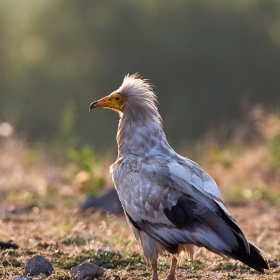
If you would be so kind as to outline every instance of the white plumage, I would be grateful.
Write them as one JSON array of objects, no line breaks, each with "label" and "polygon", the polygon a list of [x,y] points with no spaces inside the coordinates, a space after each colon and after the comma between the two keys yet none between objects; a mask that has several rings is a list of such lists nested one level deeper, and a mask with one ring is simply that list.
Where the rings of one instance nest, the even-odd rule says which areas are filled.
[{"label": "white plumage", "polygon": [[220,196],[220,192],[214,180],[194,162],[177,154],[169,145],[164,134],[159,113],[157,109],[157,100],[150,84],[136,74],[126,76],[121,87],[109,95],[91,104],[90,109],[101,107],[116,110],[120,115],[117,137],[118,147],[118,157],[115,163],[110,168],[117,191],[125,213],[136,238],[140,240],[144,255],[151,262],[153,271],[152,280],[158,280],[157,269],[157,263],[158,255],[166,251],[172,254],[172,263],[167,280],[174,280],[177,257],[181,251],[188,251],[192,257],[196,246],[203,246],[215,253],[238,259],[255,269],[261,272],[268,268],[267,262],[263,257],[265,253],[248,241],[222,202]]}]

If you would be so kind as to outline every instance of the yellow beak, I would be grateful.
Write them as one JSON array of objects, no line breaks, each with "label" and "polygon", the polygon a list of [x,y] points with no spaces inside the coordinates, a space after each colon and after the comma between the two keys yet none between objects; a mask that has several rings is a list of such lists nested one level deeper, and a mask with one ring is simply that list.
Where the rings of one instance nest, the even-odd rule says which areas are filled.
[{"label": "yellow beak", "polygon": [[109,98],[109,96],[106,96],[98,100],[91,103],[89,109],[90,110],[91,110],[98,107],[108,107],[110,106],[110,102],[108,102]]},{"label": "yellow beak", "polygon": [[91,103],[89,109],[90,110],[91,110],[98,107],[107,108],[115,110],[119,112],[122,112],[123,109],[125,104],[124,99],[117,93],[113,93],[100,99]]}]

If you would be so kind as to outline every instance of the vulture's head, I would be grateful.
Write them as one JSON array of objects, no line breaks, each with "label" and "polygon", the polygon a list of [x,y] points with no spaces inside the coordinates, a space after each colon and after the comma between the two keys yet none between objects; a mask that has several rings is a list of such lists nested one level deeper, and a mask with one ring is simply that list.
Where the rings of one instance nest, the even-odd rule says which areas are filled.
[{"label": "vulture's head", "polygon": [[127,75],[125,76],[122,84],[119,88],[108,95],[98,100],[91,103],[89,109],[91,110],[98,107],[111,109],[117,111],[121,116],[124,115],[131,120],[144,119],[149,116],[161,122],[161,118],[158,112],[157,107],[157,98],[152,88],[151,84],[146,81],[148,80],[142,79],[137,73],[132,75]]}]

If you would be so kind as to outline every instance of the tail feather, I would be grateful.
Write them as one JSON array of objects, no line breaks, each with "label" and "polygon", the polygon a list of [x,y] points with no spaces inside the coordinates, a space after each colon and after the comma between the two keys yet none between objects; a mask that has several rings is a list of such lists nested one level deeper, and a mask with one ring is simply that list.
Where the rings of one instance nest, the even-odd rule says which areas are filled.
[{"label": "tail feather", "polygon": [[241,229],[238,226],[235,221],[223,208],[223,204],[216,202],[220,210],[221,216],[230,228],[235,236],[236,240],[238,244],[238,249],[235,250],[233,249],[229,252],[226,253],[226,255],[235,259],[239,260],[254,269],[264,274],[264,269],[269,269],[267,261],[265,258],[270,256],[260,249],[251,242],[247,240]]},{"label": "tail feather", "polygon": [[267,261],[264,257],[261,250],[249,241],[250,250],[248,253],[246,250],[243,242],[241,242],[240,241],[238,250],[232,250],[231,252],[227,252],[226,256],[227,255],[235,259],[239,260],[245,264],[258,271],[264,274],[264,270],[269,268]]}]

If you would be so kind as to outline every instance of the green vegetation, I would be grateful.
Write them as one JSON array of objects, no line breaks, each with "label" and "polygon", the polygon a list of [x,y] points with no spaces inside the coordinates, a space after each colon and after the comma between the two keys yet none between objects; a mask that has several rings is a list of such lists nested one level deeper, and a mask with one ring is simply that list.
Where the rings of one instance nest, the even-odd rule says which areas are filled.
[{"label": "green vegetation", "polygon": [[69,157],[73,164],[75,169],[86,172],[87,175],[85,179],[87,184],[87,186],[85,190],[86,194],[97,194],[100,189],[104,186],[105,182],[105,178],[102,176],[93,173],[94,168],[98,165],[98,161],[96,156],[92,148],[88,146],[84,146],[79,150],[71,148],[69,149],[68,154]]},{"label": "green vegetation", "polygon": [[276,0],[199,1],[195,0],[157,1],[144,0],[140,1],[115,0],[93,1],[42,0],[35,3],[31,0],[14,0],[0,2],[0,51],[0,69],[1,83],[0,122],[7,121],[13,124],[18,132],[23,133],[33,140],[56,141],[77,146],[91,144],[101,153],[114,142],[117,119],[116,114],[100,111],[93,116],[89,114],[88,109],[90,102],[117,88],[120,84],[125,74],[138,72],[155,84],[155,91],[159,94],[160,108],[168,137],[174,144],[182,144],[182,140],[191,139],[220,124],[227,125],[229,120],[233,120],[232,124],[238,123],[251,104],[260,103],[273,104],[278,103],[280,87],[279,76],[280,67],[279,30],[280,1]]},{"label": "green vegetation", "polygon": [[280,134],[277,134],[270,140],[269,145],[271,157],[271,163],[272,167],[274,167],[279,173],[280,171]]},{"label": "green vegetation", "polygon": [[271,205],[280,205],[280,191],[275,191],[272,193],[267,190],[262,186],[252,186],[252,187],[245,185],[247,186],[232,186],[230,189],[229,193],[225,197],[228,201],[242,203],[246,203],[250,201],[255,201],[262,200],[267,202]]},{"label": "green vegetation", "polygon": [[[108,166],[115,158],[115,135],[117,123],[117,114],[100,111],[88,114],[89,103],[117,88],[125,74],[138,72],[153,83],[159,96],[160,108],[168,138],[175,149],[181,146],[182,154],[196,160],[217,182],[226,205],[248,237],[271,255],[271,270],[262,276],[241,263],[218,256],[201,249],[192,263],[185,256],[179,264],[178,279],[227,279],[260,280],[280,279],[279,207],[280,203],[280,113],[279,104],[280,81],[280,0],[239,0],[235,1],[213,0],[138,1],[114,0],[93,1],[13,0],[0,2],[0,123],[7,122],[14,126],[14,134],[6,137],[0,130],[0,241],[12,240],[19,245],[19,249],[0,250],[0,280],[21,276],[27,259],[36,254],[42,254],[53,263],[56,272],[47,279],[58,280],[70,280],[70,267],[89,261],[102,266],[105,272],[101,280],[148,280],[152,274],[124,218],[96,213],[79,213],[78,203],[85,195],[98,194],[105,184],[110,185]],[[170,267],[170,257],[162,256],[159,260],[160,278],[164,279]],[[204,135],[197,141],[192,140]]]},{"label": "green vegetation", "polygon": [[[6,241],[12,240],[20,246],[17,250],[0,250],[0,280],[22,275],[24,265],[28,259],[37,254],[41,254],[52,262],[56,272],[47,278],[54,280],[70,280],[70,268],[85,262],[92,262],[102,267],[105,271],[100,280],[122,279],[129,280],[139,279],[149,280],[151,275],[150,267],[146,262],[124,218],[97,213],[78,213],[78,202],[80,197],[86,193],[96,193],[103,185],[108,175],[108,169],[101,168],[108,160],[101,161],[91,147],[85,146],[74,148],[69,145],[64,146],[39,144],[33,145],[18,137],[1,139],[0,154],[0,165],[2,185],[0,200],[2,206],[0,210],[0,222],[4,230],[0,231],[0,240]],[[280,203],[279,181],[277,149],[278,126],[280,120],[277,114],[265,111],[266,121],[261,117],[263,124],[273,119],[277,126],[270,126],[268,134],[267,125],[261,126],[256,117],[254,121],[255,127],[242,128],[243,134],[234,134],[225,142],[219,142],[219,134],[214,138],[207,137],[192,149],[203,168],[216,179],[221,190],[222,196],[228,208],[249,239],[270,254],[272,268],[265,275],[261,275],[239,262],[212,254],[203,248],[199,250],[194,261],[190,262],[187,257],[183,257],[178,266],[178,279],[228,279],[261,280],[279,279],[280,273],[279,207]],[[170,267],[170,259],[167,255],[160,257],[158,265],[160,277],[164,279]],[[248,132],[260,127],[249,144],[244,140]],[[19,206],[24,207],[13,213],[12,209]],[[46,275],[40,277],[46,280]]]}]

